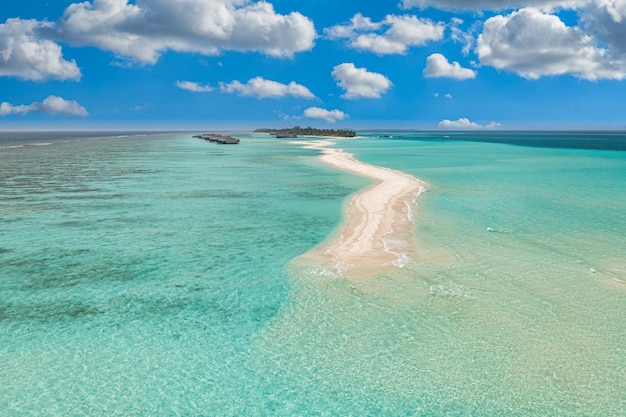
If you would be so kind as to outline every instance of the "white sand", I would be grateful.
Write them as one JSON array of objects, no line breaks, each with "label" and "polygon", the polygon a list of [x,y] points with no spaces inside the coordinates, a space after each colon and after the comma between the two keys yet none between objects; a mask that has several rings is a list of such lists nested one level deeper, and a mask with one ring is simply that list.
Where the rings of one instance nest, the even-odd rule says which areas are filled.
[{"label": "white sand", "polygon": [[357,160],[350,154],[340,149],[329,148],[334,142],[326,140],[292,142],[310,149],[318,149],[322,151],[321,160],[330,165],[354,174],[376,180],[373,185],[353,196],[348,203],[346,209],[346,220],[327,242],[303,255],[299,261],[306,263],[322,264],[336,269],[343,275],[349,278],[356,278],[374,275],[392,269],[401,268],[410,258],[410,253],[415,249],[412,210],[419,195],[426,190],[426,183],[405,173],[363,163]]}]

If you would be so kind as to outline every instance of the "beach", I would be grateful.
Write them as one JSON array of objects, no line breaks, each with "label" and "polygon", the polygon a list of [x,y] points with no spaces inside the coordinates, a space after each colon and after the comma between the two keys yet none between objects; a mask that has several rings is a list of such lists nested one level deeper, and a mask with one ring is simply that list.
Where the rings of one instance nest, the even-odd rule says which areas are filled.
[{"label": "beach", "polygon": [[410,175],[397,171],[360,162],[350,154],[341,149],[331,147],[336,143],[326,138],[323,140],[291,142],[307,148],[321,150],[320,160],[329,165],[344,171],[373,180],[374,184],[352,196],[345,207],[345,220],[338,230],[334,232],[326,242],[301,256],[299,262],[319,264],[332,268],[345,277],[353,279],[362,279],[405,266],[415,248],[413,228],[413,210],[417,197],[427,189],[426,183]]}]

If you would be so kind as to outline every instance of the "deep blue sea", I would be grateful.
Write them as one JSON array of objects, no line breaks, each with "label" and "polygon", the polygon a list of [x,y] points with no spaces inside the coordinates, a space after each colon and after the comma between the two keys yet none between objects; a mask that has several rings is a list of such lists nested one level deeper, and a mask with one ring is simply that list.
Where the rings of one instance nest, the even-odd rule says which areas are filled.
[{"label": "deep blue sea", "polygon": [[293,266],[292,260],[325,240],[342,221],[345,200],[370,182],[332,168],[315,159],[319,152],[261,134],[229,132],[241,139],[240,145],[219,145],[192,138],[191,133],[0,133],[0,416],[626,416],[626,134],[599,132],[360,132],[362,138],[335,142],[362,161],[410,173],[430,184],[414,208],[419,256],[397,273],[355,281]]}]

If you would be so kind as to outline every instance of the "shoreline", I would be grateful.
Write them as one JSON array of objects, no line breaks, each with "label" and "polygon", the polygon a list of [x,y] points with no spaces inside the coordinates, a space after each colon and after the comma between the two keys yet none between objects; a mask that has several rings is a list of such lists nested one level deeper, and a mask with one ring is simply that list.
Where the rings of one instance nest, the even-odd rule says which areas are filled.
[{"label": "shoreline", "polygon": [[373,184],[351,196],[344,208],[344,221],[322,244],[297,258],[296,264],[323,266],[331,268],[348,279],[358,279],[402,268],[412,259],[411,254],[416,248],[414,233],[413,207],[419,195],[428,189],[426,183],[410,175],[397,171],[364,163],[342,149],[330,148],[335,143],[325,138],[321,140],[290,142],[308,149],[314,149],[322,152],[318,159],[329,165],[347,172],[374,180]]}]

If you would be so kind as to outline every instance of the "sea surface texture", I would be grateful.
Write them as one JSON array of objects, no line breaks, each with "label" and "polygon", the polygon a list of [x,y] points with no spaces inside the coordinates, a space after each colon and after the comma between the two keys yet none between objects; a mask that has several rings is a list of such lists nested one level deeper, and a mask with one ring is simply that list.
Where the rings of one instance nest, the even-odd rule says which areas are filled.
[{"label": "sea surface texture", "polygon": [[319,152],[264,135],[238,134],[241,145],[215,145],[185,134],[16,134],[0,132],[0,416],[609,416],[626,416],[626,135],[586,133],[457,133],[365,132],[361,139],[336,141],[336,145],[364,162],[405,172],[427,182],[429,188],[412,208],[418,250],[402,269],[387,274],[347,280],[332,269],[296,266],[298,256],[321,244],[341,225],[346,198],[371,183],[366,179],[333,169],[317,159]]}]

